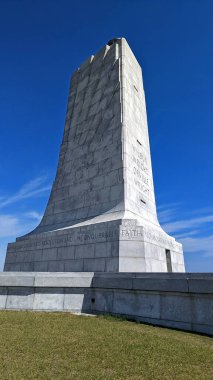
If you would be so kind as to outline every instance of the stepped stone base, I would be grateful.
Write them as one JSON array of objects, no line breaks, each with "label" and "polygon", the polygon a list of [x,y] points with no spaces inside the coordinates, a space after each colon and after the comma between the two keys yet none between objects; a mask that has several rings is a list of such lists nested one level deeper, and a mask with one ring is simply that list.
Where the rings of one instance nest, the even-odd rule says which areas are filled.
[{"label": "stepped stone base", "polygon": [[[183,255],[181,246],[175,240],[157,229],[138,226],[136,220],[115,220],[106,222],[80,226],[81,227],[66,228],[56,231],[37,234],[33,234],[20,238],[14,243],[9,243],[6,257],[4,271],[27,271],[50,272],[91,272],[165,272],[169,271],[176,272],[183,272],[184,268]],[[170,262],[168,267],[166,252],[170,253]]]},{"label": "stepped stone base", "polygon": [[213,274],[188,274],[134,273],[41,273],[23,273],[12,272],[8,273],[0,273],[0,310],[16,310],[63,311],[81,313],[108,313],[152,324],[213,335]]}]

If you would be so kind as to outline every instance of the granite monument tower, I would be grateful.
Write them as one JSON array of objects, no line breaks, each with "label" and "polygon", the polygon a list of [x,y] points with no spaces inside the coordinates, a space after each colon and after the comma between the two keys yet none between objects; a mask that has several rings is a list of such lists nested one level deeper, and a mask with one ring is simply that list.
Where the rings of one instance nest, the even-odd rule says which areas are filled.
[{"label": "granite monument tower", "polygon": [[44,215],[38,227],[27,235],[16,239],[16,243],[9,243],[7,252],[4,270],[9,271],[78,272],[82,271],[113,272],[185,272],[182,246],[163,231],[159,224],[156,211],[151,162],[144,90],[140,66],[124,38],[117,38],[110,41],[97,53],[81,65],[72,76],[63,138],[56,176]]}]

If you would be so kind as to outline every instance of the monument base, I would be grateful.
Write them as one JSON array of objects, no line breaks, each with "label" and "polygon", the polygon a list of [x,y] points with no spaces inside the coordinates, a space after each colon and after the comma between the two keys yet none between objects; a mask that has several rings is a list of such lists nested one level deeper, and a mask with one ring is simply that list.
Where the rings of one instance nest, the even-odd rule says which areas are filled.
[{"label": "monument base", "polygon": [[192,274],[130,273],[25,273],[9,272],[11,273],[0,273],[0,310],[23,310],[64,311],[78,313],[106,313],[161,326],[213,335],[213,274]]},{"label": "monument base", "polygon": [[33,233],[17,239],[16,243],[9,243],[5,263],[4,271],[24,271],[47,272],[148,272],[185,272],[184,265],[182,246],[164,232],[157,226],[139,226],[136,220],[132,219],[119,219],[98,223],[89,224],[88,221],[77,226],[70,227],[43,233]]}]

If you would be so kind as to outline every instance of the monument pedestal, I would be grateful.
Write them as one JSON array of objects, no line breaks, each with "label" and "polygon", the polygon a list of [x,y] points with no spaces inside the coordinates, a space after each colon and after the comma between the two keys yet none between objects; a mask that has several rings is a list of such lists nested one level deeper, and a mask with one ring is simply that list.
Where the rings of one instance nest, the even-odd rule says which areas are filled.
[{"label": "monument pedestal", "polygon": [[[86,225],[50,232],[30,235],[26,237],[17,239],[17,243],[10,243],[8,246],[7,259],[4,270],[7,271],[21,271],[80,272],[147,272],[164,272],[168,271],[179,272],[184,271],[183,257],[181,247],[173,238],[168,239],[167,235],[163,231],[138,225],[136,220],[118,220],[111,221]],[[169,264],[167,255],[168,251],[170,254],[170,264]]]}]

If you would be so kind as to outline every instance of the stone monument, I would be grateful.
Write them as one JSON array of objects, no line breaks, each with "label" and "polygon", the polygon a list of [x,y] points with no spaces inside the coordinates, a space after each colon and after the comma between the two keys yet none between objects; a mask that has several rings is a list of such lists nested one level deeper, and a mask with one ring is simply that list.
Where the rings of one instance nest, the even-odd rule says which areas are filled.
[{"label": "stone monument", "polygon": [[4,271],[77,272],[184,272],[184,263],[182,246],[162,230],[157,219],[148,132],[145,99],[140,66],[124,38],[117,38],[110,41],[97,53],[81,65],[72,76],[63,138],[56,176],[45,212],[41,222],[35,230],[25,236],[17,238],[15,242],[8,245]]}]

